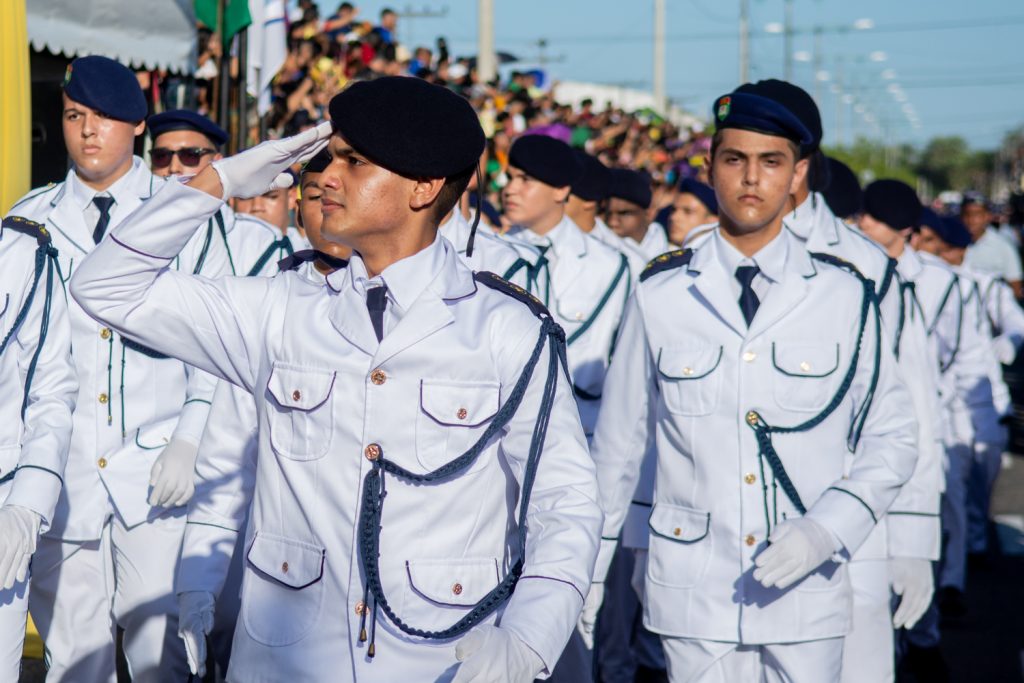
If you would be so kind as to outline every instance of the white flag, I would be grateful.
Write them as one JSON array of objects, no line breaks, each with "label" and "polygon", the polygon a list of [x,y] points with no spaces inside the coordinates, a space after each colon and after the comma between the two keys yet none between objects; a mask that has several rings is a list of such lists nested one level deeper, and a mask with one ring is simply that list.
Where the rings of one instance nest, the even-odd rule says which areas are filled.
[{"label": "white flag", "polygon": [[287,53],[286,0],[248,0],[252,22],[249,28],[247,48],[247,88],[250,95],[258,98],[258,111],[261,116],[270,110],[270,84],[284,63]]}]

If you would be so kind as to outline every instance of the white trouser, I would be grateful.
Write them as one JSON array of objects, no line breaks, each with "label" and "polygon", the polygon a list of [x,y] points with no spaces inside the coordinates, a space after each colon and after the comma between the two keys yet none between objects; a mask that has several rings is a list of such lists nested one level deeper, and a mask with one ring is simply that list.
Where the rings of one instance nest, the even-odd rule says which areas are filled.
[{"label": "white trouser", "polygon": [[894,680],[894,633],[891,620],[890,601],[891,597],[888,564],[887,560],[853,560],[847,564],[853,591],[853,630],[846,636],[843,650],[842,683],[886,683]]},{"label": "white trouser", "polygon": [[946,474],[946,489],[942,497],[941,519],[944,536],[943,554],[939,579],[939,588],[951,586],[963,591],[966,583],[967,527],[967,481],[973,456],[971,445],[957,444],[952,446],[947,446],[948,466]]},{"label": "white trouser", "polygon": [[843,638],[833,638],[796,643],[753,645],[683,638],[662,637],[670,683],[834,683],[839,680],[842,660]]},{"label": "white trouser", "polygon": [[17,681],[19,677],[26,625],[26,618],[28,607],[29,581],[18,582],[9,590],[0,590],[0,681]]},{"label": "white trouser", "polygon": [[988,524],[990,504],[993,489],[1001,468],[1002,456],[1006,443],[985,443],[979,442],[974,445],[973,456],[968,476],[967,499],[968,533],[967,546],[970,553],[982,553],[988,548]]},{"label": "white trouser", "polygon": [[189,679],[184,647],[177,635],[177,601],[172,588],[184,530],[184,508],[158,518],[128,529],[116,514],[107,521],[101,540],[75,544],[41,537],[34,561],[30,610],[46,646],[49,663],[47,682],[115,681],[115,625],[124,629],[123,646],[133,683],[180,682]]}]

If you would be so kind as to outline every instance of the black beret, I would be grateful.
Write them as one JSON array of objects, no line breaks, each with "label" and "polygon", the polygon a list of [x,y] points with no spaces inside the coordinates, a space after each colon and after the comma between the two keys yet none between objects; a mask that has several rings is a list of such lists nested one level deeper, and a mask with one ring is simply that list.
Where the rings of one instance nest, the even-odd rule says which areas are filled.
[{"label": "black beret", "polygon": [[823,191],[824,198],[831,211],[840,218],[848,218],[861,212],[863,192],[856,174],[844,162],[826,156],[830,179],[828,185]]},{"label": "black beret", "polygon": [[956,248],[966,248],[971,245],[973,240],[969,231],[962,221],[958,218],[954,216],[948,216],[943,219],[944,229],[942,234],[940,234],[941,239],[950,246]]},{"label": "black beret", "polygon": [[582,167],[582,173],[572,185],[570,193],[585,201],[603,201],[608,195],[608,190],[611,176],[608,168],[597,158],[581,150],[574,150],[574,154]]},{"label": "black beret", "polygon": [[72,100],[114,119],[134,123],[142,121],[146,118],[148,111],[145,97],[134,73],[126,67],[110,58],[96,55],[76,58],[67,68],[63,85],[64,93]]},{"label": "black beret", "polygon": [[548,185],[558,188],[572,186],[584,171],[583,165],[569,145],[557,139],[543,135],[524,135],[514,142],[509,153],[509,165],[517,168],[534,178]]},{"label": "black beret", "polygon": [[781,104],[771,99],[759,95],[737,91],[720,97],[714,102],[713,115],[718,130],[733,128],[747,130],[788,139],[800,145],[801,155],[813,147],[814,141],[812,134],[798,117]]},{"label": "black beret", "polygon": [[613,167],[610,171],[611,179],[609,189],[609,197],[614,197],[628,201],[645,209],[649,208],[652,200],[652,192],[649,178],[646,174],[632,170]]},{"label": "black beret", "polygon": [[208,138],[214,146],[221,147],[228,139],[228,134],[220,127],[204,116],[190,110],[180,109],[165,112],[151,116],[147,122],[149,133],[154,140],[160,135],[167,132],[181,130],[190,130],[201,134]]},{"label": "black beret", "polygon": [[692,178],[685,178],[679,182],[679,192],[682,194],[692,194],[706,207],[709,213],[716,215],[718,214],[718,205],[716,196],[713,189],[708,185]]},{"label": "black beret", "polygon": [[460,175],[476,166],[484,149],[485,138],[477,116],[467,100],[447,89],[414,77],[384,77],[369,81],[356,82],[334,97],[329,104],[329,111],[334,130],[356,150],[378,165],[404,177],[435,179]]},{"label": "black beret", "polygon": [[882,179],[869,184],[863,193],[863,211],[895,230],[917,227],[922,213],[922,206],[915,190],[905,183],[894,179]]},{"label": "black beret", "polygon": [[817,149],[820,144],[823,134],[822,123],[819,109],[811,96],[803,89],[786,81],[775,79],[768,79],[752,83],[744,84],[738,88],[736,92],[757,95],[773,101],[783,106],[797,118],[811,134],[811,143],[803,149],[805,155]]},{"label": "black beret", "polygon": [[320,173],[325,170],[332,160],[330,153],[325,147],[308,161],[301,169],[301,174],[310,173]]},{"label": "black beret", "polygon": [[918,227],[928,227],[938,234],[941,234],[945,229],[944,219],[928,206],[923,206],[918,223]]}]

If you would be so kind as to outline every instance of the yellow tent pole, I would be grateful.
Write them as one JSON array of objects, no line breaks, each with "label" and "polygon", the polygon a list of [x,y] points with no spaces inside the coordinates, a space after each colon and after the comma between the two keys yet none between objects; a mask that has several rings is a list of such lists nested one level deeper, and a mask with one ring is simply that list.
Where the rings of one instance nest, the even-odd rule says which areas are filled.
[{"label": "yellow tent pole", "polygon": [[26,24],[26,0],[0,0],[0,101],[3,105],[0,109],[0,211],[6,212],[18,199],[31,189],[31,106],[29,65],[30,50]]}]

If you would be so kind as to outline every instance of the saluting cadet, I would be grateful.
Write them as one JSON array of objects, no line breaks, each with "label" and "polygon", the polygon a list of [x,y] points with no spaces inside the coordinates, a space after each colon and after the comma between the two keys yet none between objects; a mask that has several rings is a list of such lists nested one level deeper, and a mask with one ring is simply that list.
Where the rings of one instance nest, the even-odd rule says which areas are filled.
[{"label": "saluting cadet", "polygon": [[[50,680],[112,681],[115,674],[115,625],[124,629],[124,650],[134,681],[187,678],[187,667],[177,639],[172,557],[178,553],[184,526],[184,503],[191,494],[196,451],[206,420],[214,386],[213,379],[95,321],[77,305],[69,306],[75,363],[80,386],[62,492],[50,527],[40,542],[33,564],[30,610],[47,648]],[[15,205],[11,212],[44,225],[53,240],[64,278],[71,276],[111,228],[152,196],[165,180],[154,176],[133,153],[134,139],[145,131],[146,101],[133,72],[104,56],[76,58],[66,71],[63,97],[63,135],[73,166],[64,182],[34,191]],[[198,233],[168,265],[173,269],[204,275],[218,275],[228,270],[226,255],[219,242]]]},{"label": "saluting cadet", "polygon": [[[221,149],[228,139],[227,133],[206,117],[189,110],[172,110],[149,117],[147,124],[153,143],[150,155],[152,172],[157,176],[195,175],[215,160],[223,158]],[[208,221],[204,235],[204,245],[217,240],[226,251],[231,275],[271,275],[277,272],[277,261],[291,253],[293,247],[288,238],[272,225],[254,216],[233,211],[230,206],[226,205]]]},{"label": "saluting cadet", "polygon": [[646,174],[628,169],[610,169],[611,180],[606,215],[607,224],[617,236],[629,261],[634,277],[638,277],[644,266],[655,257],[669,250],[669,245],[665,229],[658,224],[651,222],[650,210],[652,195],[649,178]]},{"label": "saluting cadet", "polygon": [[45,532],[53,523],[71,438],[72,418],[78,387],[71,355],[71,333],[64,290],[49,232],[42,226],[14,215],[4,219],[0,232],[0,393],[0,411],[5,417],[0,433],[0,644],[0,680],[17,681],[19,677],[29,601],[28,569],[40,532]]},{"label": "saluting cadet", "polygon": [[[471,273],[436,227],[464,190],[485,141],[475,113],[458,95],[418,79],[384,78],[353,85],[331,100],[331,123],[217,162],[186,184],[167,184],[99,247],[73,278],[72,293],[94,315],[257,395],[259,450],[241,607],[228,677],[233,680],[376,681],[528,681],[553,667],[576,622],[592,569],[600,519],[593,468],[564,370],[560,330],[541,305],[494,275]],[[350,265],[329,275],[323,288],[291,273],[275,278],[194,278],[165,266],[228,195],[254,196],[281,182],[281,170],[312,155],[327,143],[332,160],[320,177],[324,236],[354,249]]]},{"label": "saluting cadet", "polygon": [[638,465],[650,437],[656,438],[658,460],[644,601],[644,625],[662,636],[670,681],[839,680],[844,636],[851,626],[851,587],[846,562],[869,535],[915,467],[916,424],[881,326],[872,284],[839,258],[811,253],[783,224],[787,200],[805,180],[808,164],[800,152],[812,139],[807,127],[784,106],[768,98],[738,90],[715,101],[716,127],[708,168],[719,205],[720,225],[695,249],[664,254],[649,265],[627,309],[605,388],[606,394],[592,447],[606,520],[592,591],[597,593],[638,476]]},{"label": "saluting cadet", "polygon": [[677,194],[673,201],[672,210],[668,222],[668,241],[677,248],[685,245],[691,237],[703,231],[697,229],[703,226],[711,226],[717,223],[718,204],[712,188],[704,183],[692,178],[685,178],[680,181]]}]

